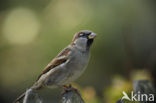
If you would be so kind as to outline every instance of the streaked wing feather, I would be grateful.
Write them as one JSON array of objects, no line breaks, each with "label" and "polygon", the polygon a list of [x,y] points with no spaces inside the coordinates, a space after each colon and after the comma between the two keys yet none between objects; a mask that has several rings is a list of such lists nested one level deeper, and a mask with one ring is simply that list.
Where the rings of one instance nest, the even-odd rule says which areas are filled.
[{"label": "streaked wing feather", "polygon": [[65,56],[69,55],[69,54],[71,51],[72,50],[68,47],[66,48],[59,53],[56,57],[56,58],[59,57]]},{"label": "streaked wing feather", "polygon": [[41,74],[39,76],[37,80],[39,80],[39,79],[42,75],[46,73],[57,66],[58,66],[64,63],[68,60],[68,55],[70,54],[71,50],[70,48],[66,48],[58,54],[45,68]]}]

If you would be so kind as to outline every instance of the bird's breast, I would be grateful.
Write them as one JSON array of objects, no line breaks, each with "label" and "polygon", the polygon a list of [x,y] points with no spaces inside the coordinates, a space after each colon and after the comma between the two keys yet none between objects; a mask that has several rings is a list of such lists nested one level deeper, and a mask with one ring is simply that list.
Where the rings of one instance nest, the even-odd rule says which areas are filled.
[{"label": "bird's breast", "polygon": [[67,81],[68,82],[74,81],[76,79],[83,73],[88,63],[89,59],[89,54],[87,53],[83,53],[80,52],[73,54],[72,58],[70,58],[71,60],[67,63],[66,68],[68,74]]}]

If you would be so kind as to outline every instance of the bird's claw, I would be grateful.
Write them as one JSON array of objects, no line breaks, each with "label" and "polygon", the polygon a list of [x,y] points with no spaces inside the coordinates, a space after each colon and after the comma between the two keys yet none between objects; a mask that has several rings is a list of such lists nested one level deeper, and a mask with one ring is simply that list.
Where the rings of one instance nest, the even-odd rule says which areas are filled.
[{"label": "bird's claw", "polygon": [[65,93],[72,91],[76,92],[77,94],[81,96],[79,91],[77,91],[79,90],[73,87],[72,87],[71,83],[69,86],[65,85],[63,87],[65,91]]}]

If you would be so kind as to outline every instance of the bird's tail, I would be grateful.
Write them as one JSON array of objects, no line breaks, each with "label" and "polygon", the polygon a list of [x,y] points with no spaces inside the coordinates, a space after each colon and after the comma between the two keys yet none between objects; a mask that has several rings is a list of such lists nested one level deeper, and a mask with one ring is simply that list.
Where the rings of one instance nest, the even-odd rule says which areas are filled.
[{"label": "bird's tail", "polygon": [[[25,96],[26,92],[25,92],[22,94],[15,100],[14,101],[13,103],[19,103]],[[30,89],[34,90],[38,90],[42,88],[42,87],[43,86],[34,84]]]},{"label": "bird's tail", "polygon": [[19,96],[13,103],[17,103],[23,99],[25,95],[25,92]]}]

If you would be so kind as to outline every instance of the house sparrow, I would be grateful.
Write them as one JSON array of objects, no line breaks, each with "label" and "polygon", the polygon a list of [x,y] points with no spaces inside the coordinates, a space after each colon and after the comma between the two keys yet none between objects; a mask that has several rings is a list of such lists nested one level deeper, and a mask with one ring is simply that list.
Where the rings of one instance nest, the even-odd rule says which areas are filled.
[{"label": "house sparrow", "polygon": [[[75,34],[71,43],[64,49],[48,64],[43,71],[39,76],[37,80],[31,88],[33,90],[38,90],[44,87],[53,87],[51,88],[58,87],[62,87],[78,78],[84,71],[86,66],[87,66],[89,60],[90,48],[96,35],[96,34],[88,30],[84,30]],[[14,102],[15,103],[21,100],[25,95],[25,93],[22,94],[22,95],[17,98]]]}]

